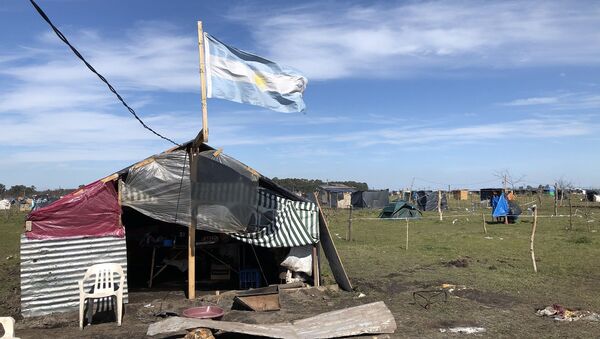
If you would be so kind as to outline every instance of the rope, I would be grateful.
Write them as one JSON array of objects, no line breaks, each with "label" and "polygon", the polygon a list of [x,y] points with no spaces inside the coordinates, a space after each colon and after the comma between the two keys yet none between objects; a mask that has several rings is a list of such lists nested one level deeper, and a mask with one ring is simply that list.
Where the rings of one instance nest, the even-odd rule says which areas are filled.
[{"label": "rope", "polygon": [[59,39],[65,43],[71,50],[87,67],[90,71],[97,75],[100,80],[106,84],[108,88],[128,110],[143,127],[159,137],[177,146],[181,146],[181,145],[157,132],[144,123],[137,114],[134,109],[129,106],[115,89],[108,81],[108,80],[95,69],[68,40],[64,34],[54,25],[45,13],[37,4],[34,0],[29,0],[38,13],[50,26]]}]

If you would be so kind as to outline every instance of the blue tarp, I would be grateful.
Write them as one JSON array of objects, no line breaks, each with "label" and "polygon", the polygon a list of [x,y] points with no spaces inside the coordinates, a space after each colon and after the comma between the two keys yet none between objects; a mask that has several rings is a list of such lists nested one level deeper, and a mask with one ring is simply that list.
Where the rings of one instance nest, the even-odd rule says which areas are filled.
[{"label": "blue tarp", "polygon": [[508,202],[505,197],[504,193],[502,193],[498,199],[496,205],[493,209],[492,217],[496,217],[506,216],[508,215],[510,210]]}]

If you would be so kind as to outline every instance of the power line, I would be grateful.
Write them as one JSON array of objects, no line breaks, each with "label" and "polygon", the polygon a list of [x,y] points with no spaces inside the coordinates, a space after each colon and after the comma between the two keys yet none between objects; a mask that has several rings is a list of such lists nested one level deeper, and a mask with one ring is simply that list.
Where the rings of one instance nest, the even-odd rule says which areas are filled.
[{"label": "power line", "polygon": [[181,146],[181,145],[157,132],[144,123],[137,114],[134,109],[129,106],[121,96],[102,74],[100,74],[81,54],[68,40],[64,34],[54,25],[45,13],[37,4],[34,0],[30,0],[31,3],[42,18],[48,23],[59,39],[65,43],[71,50],[87,67],[90,71],[97,75],[100,80],[106,84],[108,88],[138,121],[144,128],[161,138],[172,143],[177,146]]}]

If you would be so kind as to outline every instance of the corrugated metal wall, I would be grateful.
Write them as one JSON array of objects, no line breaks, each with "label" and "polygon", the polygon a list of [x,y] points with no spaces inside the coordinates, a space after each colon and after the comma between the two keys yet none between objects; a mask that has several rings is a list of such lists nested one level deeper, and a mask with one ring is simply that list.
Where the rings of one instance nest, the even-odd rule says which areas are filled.
[{"label": "corrugated metal wall", "polygon": [[[111,262],[121,264],[125,272],[124,303],[128,300],[127,279],[127,255],[125,238],[106,237],[98,238],[82,238],[35,240],[29,240],[22,234],[21,239],[21,312],[24,317],[36,316],[58,312],[64,312],[78,310],[79,298],[78,280],[81,280],[88,267],[94,264]],[[88,281],[88,287],[92,285],[94,281]]]}]

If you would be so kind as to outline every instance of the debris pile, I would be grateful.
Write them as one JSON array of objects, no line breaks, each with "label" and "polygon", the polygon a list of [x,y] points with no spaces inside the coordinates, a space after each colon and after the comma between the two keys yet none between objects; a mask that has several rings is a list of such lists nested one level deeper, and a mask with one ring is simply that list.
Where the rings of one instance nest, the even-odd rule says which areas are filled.
[{"label": "debris pile", "polygon": [[575,321],[579,320],[596,321],[600,321],[600,315],[594,312],[582,310],[574,310],[568,309],[558,304],[554,304],[548,307],[536,310],[536,315],[541,316],[546,316],[551,317],[555,320],[560,321]]}]

